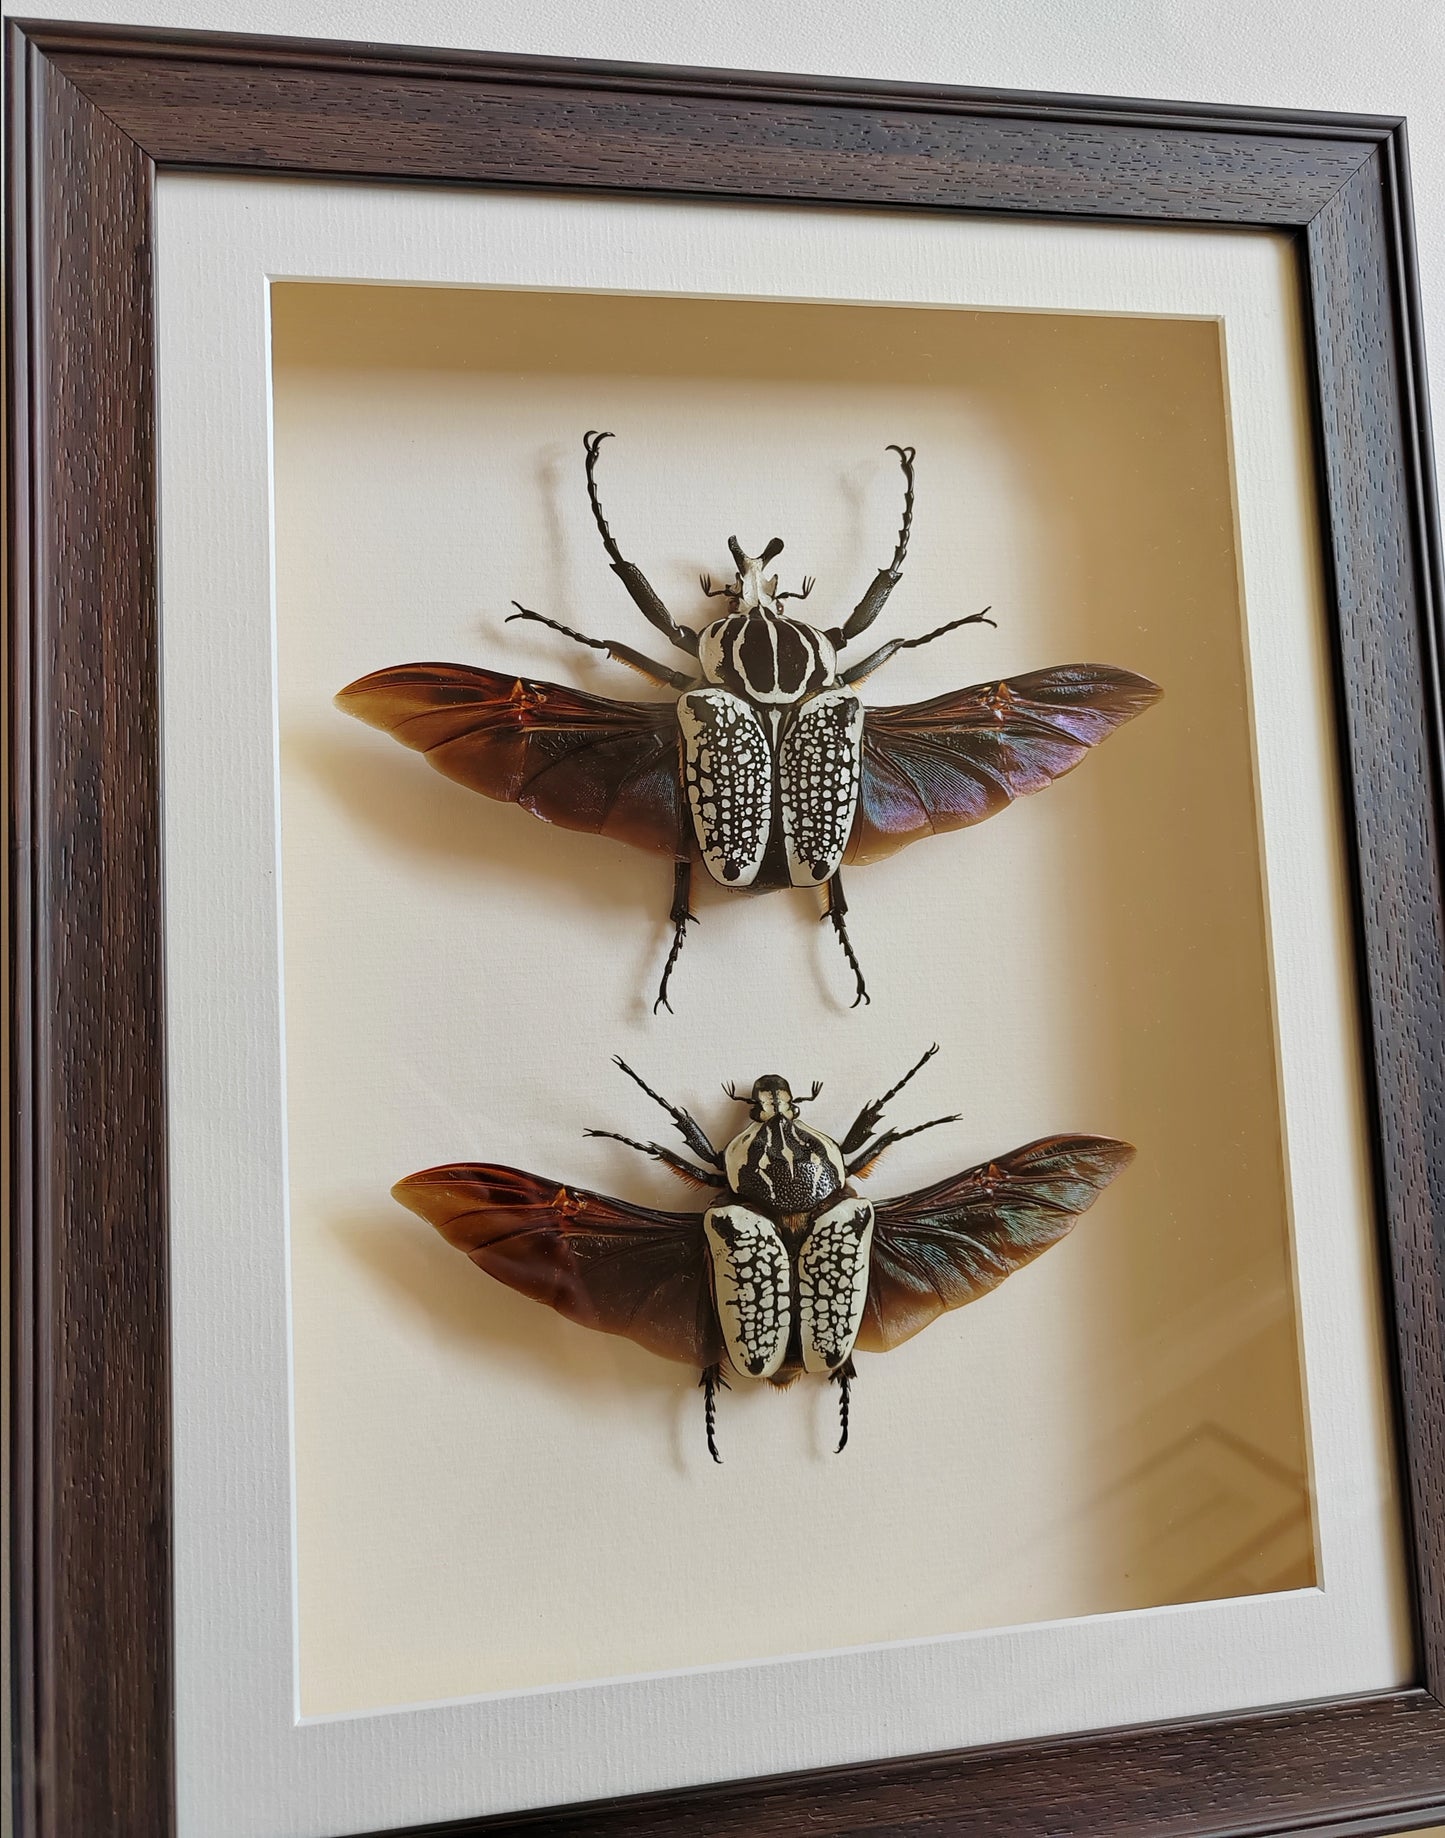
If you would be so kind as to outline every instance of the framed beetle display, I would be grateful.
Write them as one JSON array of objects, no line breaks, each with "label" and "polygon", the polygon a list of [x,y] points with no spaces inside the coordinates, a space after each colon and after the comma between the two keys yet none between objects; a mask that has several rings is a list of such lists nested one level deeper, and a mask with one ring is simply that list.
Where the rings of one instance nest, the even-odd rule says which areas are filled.
[{"label": "framed beetle display", "polygon": [[[1442,1811],[1438,1313],[1443,905],[1432,655],[1439,588],[1399,123],[298,43],[14,24],[9,30],[14,1068],[13,1602],[18,1830],[223,1838],[456,1832],[1037,1831],[1055,1824],[1128,1835],[1386,1831]],[[773,235],[786,212],[789,270],[719,290],[717,239]],[[609,1059],[667,1112],[681,1147],[629,1133]],[[901,1114],[938,1042],[945,1118]],[[641,618],[678,654],[639,649]]]}]

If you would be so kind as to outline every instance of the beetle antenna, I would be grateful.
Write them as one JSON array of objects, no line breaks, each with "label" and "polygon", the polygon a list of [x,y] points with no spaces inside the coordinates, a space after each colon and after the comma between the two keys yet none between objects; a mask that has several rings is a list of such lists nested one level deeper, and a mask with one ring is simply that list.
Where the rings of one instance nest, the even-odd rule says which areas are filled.
[{"label": "beetle antenna", "polygon": [[723,1083],[722,1088],[727,1096],[735,1102],[746,1102],[747,1100],[744,1094],[738,1092],[732,1080]]},{"label": "beetle antenna", "polygon": [[795,1094],[794,1103],[813,1102],[820,1095],[823,1088],[822,1081],[815,1081],[809,1094]]},{"label": "beetle antenna", "polygon": [[795,598],[804,600],[809,597],[816,583],[815,577],[805,576],[800,591],[787,590],[776,595],[776,599],[780,602]]},{"label": "beetle antenna", "polygon": [[727,597],[728,591],[726,587],[714,586],[710,573],[702,573],[699,577],[700,584],[705,597]]}]

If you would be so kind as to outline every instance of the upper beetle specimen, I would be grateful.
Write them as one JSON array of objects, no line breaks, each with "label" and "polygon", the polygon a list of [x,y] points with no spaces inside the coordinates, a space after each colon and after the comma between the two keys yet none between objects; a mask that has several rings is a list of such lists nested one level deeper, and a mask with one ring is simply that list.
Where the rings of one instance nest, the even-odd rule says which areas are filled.
[{"label": "upper beetle specimen", "polygon": [[444,775],[558,825],[613,837],[674,858],[673,937],[655,1006],[666,1005],[669,979],[684,940],[694,858],[724,887],[760,892],[791,886],[827,886],[827,912],[856,977],[855,1005],[868,994],[847,933],[840,865],[878,860],[917,838],[973,824],[1067,772],[1096,744],[1159,697],[1160,689],[1146,678],[1102,665],[1067,665],[948,693],[919,704],[864,710],[855,687],[895,653],[987,619],[987,610],[951,620],[920,637],[892,639],[845,669],[838,656],[873,624],[901,576],[914,509],[914,448],[896,447],[905,480],[904,516],[893,555],[841,626],[822,629],[784,612],[784,602],[808,598],[813,579],[791,594],[765,571],[784,547],[775,537],[754,557],[729,538],[736,576],[721,588],[702,576],[703,593],[728,600],[728,611],[699,632],[677,622],[635,563],[624,558],[603,515],[595,476],[604,433],[588,432],[584,444],[588,499],[613,570],[642,614],[693,662],[690,670],[674,670],[620,642],[595,639],[521,606],[511,617],[537,621],[681,693],[673,703],[621,703],[555,684],[450,663],[416,663],[373,672],[339,692],[337,705],[423,753]]},{"label": "upper beetle specimen", "polygon": [[938,1050],[934,1045],[882,1099],[866,1104],[840,1142],[803,1123],[798,1106],[819,1096],[820,1084],[801,1097],[777,1074],[757,1079],[747,1100],[750,1122],[719,1152],[690,1113],[665,1101],[620,1059],[614,1062],[668,1112],[694,1159],[602,1129],[587,1134],[622,1141],[718,1196],[702,1213],[655,1211],[503,1166],[462,1164],[432,1168],[399,1181],[392,1194],[492,1276],[583,1325],[626,1336],[653,1352],[700,1368],[708,1448],[715,1461],[715,1395],[725,1370],[785,1387],[805,1370],[840,1383],[840,1451],[846,1445],[853,1350],[889,1351],[944,1312],[973,1301],[1059,1240],[1136,1153],[1127,1142],[1081,1135],[1047,1137],[918,1191],[874,1205],[852,1188],[891,1145],[957,1117],[879,1131],[884,1108]]}]

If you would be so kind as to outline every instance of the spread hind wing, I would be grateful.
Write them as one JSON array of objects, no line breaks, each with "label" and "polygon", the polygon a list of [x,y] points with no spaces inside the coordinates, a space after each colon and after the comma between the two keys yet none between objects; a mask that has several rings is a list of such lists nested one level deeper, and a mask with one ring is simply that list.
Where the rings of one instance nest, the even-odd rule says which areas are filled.
[{"label": "spread hind wing", "polygon": [[907,1340],[943,1313],[979,1298],[1058,1241],[1136,1155],[1132,1145],[1113,1139],[1077,1135],[1047,1137],[916,1192],[876,1204],[867,1299],[856,1346],[865,1351],[887,1351]]},{"label": "spread hind wing", "polygon": [[1082,664],[1057,667],[949,693],[921,703],[865,710],[862,771],[857,809],[843,861],[862,864],[883,858],[916,839],[972,825],[1002,810],[1017,797],[1037,792],[1074,768],[1092,748],[1159,698],[1163,691],[1147,678],[1106,666]]},{"label": "spread hind wing", "polygon": [[715,1366],[722,1356],[722,1340],[712,1296],[702,1214],[665,1212],[637,1206],[505,1166],[458,1164],[427,1169],[397,1182],[392,1195],[491,1276],[583,1326],[629,1338],[653,1353],[703,1369]]},{"label": "spread hind wing", "polygon": [[681,779],[678,727],[674,703],[623,703],[555,684],[454,664],[415,663],[378,671],[349,685],[336,696],[337,706],[419,752],[442,774],[493,799],[516,803],[541,820],[569,829],[598,833],[680,860],[688,853],[690,834]]}]

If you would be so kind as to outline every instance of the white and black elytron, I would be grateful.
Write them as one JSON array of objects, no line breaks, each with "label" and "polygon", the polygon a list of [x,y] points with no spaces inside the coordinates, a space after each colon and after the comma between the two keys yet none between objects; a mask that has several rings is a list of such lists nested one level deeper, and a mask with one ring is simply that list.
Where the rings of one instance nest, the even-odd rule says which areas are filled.
[{"label": "white and black elytron", "polygon": [[547,822],[610,836],[670,856],[675,863],[671,943],[656,1003],[662,1006],[685,937],[694,861],[722,887],[757,893],[792,887],[826,888],[827,912],[855,976],[854,1005],[869,998],[846,926],[841,867],[880,859],[915,839],[970,825],[1052,782],[1161,693],[1148,679],[1104,665],[1065,665],[945,694],[920,704],[865,709],[855,687],[900,650],[924,645],[963,626],[994,623],[987,609],[948,620],[918,637],[892,639],[848,666],[840,655],[873,625],[901,577],[914,512],[914,448],[895,445],[905,484],[902,523],[891,558],[841,625],[817,627],[786,609],[813,592],[812,578],[790,593],[769,570],[785,545],[775,537],[754,557],[728,538],[736,573],[725,586],[702,577],[703,594],[727,601],[727,610],[700,630],[678,623],[636,564],[622,554],[602,510],[595,476],[599,451],[611,434],[593,431],[584,440],[588,500],[613,571],[642,615],[692,661],[679,671],[620,642],[596,639],[519,604],[513,618],[538,622],[678,692],[675,703],[621,703],[559,685],[451,664],[411,664],[374,672],[339,692],[339,706],[423,753],[439,771],[488,796],[518,803]]},{"label": "white and black elytron", "polygon": [[1057,1241],[1135,1154],[1128,1143],[1090,1135],[1048,1137],[918,1191],[875,1204],[852,1187],[894,1143],[957,1118],[943,1117],[902,1130],[879,1130],[884,1108],[937,1051],[936,1045],[881,1099],[866,1104],[838,1142],[803,1121],[800,1110],[821,1088],[799,1097],[778,1074],[758,1078],[746,1100],[750,1121],[719,1152],[691,1114],[662,1098],[618,1058],[616,1064],[668,1113],[694,1158],[607,1130],[592,1130],[659,1160],[688,1182],[718,1194],[702,1212],[674,1213],[645,1208],[500,1165],[458,1164],[428,1169],[399,1181],[392,1193],[489,1274],[583,1325],[620,1335],[701,1371],[708,1449],[716,1461],[715,1399],[728,1374],[784,1386],[808,1372],[840,1384],[840,1452],[847,1441],[854,1350],[886,1352],[942,1313],[976,1299]]}]

